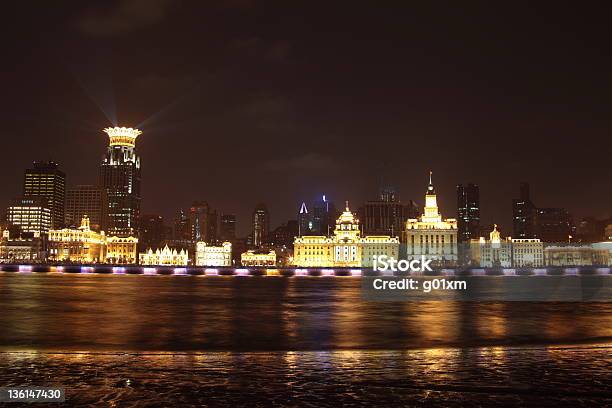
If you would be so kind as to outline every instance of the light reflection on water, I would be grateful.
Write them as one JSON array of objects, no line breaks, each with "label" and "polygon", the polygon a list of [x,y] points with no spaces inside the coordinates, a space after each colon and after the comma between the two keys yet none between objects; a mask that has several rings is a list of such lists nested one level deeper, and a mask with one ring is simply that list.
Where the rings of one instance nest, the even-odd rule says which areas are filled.
[{"label": "light reflection on water", "polygon": [[445,301],[393,302],[367,302],[361,299],[360,279],[296,278],[253,278],[145,276],[122,275],[1,274],[0,279],[0,347],[6,350],[30,349],[41,350],[154,350],[158,351],[197,350],[255,351],[260,350],[398,350],[419,348],[489,346],[502,345],[588,343],[606,342],[612,339],[612,304],[601,302],[584,303],[470,302]]},{"label": "light reflection on water", "polygon": [[536,406],[551,406],[604,405],[612,399],[607,386],[612,379],[610,347],[582,346],[574,347],[504,347],[383,351],[361,350],[267,352],[111,353],[70,353],[10,352],[0,353],[0,382],[4,385],[60,385],[66,387],[69,405],[93,404],[107,407],[111,400],[119,406],[148,403],[157,406],[209,405],[213,400],[216,406],[280,406],[309,404],[314,406],[365,405],[393,406],[422,404],[455,406],[524,404]]}]

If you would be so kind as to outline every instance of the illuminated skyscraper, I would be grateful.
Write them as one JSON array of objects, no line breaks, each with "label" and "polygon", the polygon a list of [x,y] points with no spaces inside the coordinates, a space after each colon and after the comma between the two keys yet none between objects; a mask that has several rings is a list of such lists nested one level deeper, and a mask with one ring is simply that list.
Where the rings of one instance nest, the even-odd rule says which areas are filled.
[{"label": "illuminated skyscraper", "polygon": [[479,237],[480,221],[479,187],[474,184],[470,183],[466,185],[458,184],[457,189],[458,239],[459,242],[470,242],[471,239],[476,239]]},{"label": "illuminated skyscraper", "polygon": [[33,167],[26,170],[24,178],[23,195],[24,198],[42,198],[47,200],[48,207],[51,212],[51,228],[61,228],[64,224],[65,186],[65,173],[58,169],[58,163],[50,162],[34,162]]},{"label": "illuminated skyscraper", "polygon": [[47,199],[40,197],[28,197],[20,200],[16,200],[13,205],[9,206],[7,210],[7,222],[12,226],[19,227],[21,233],[31,233],[37,236],[46,235],[52,227],[52,213]]},{"label": "illuminated skyscraper", "polygon": [[268,210],[264,204],[258,204],[255,209],[253,213],[253,217],[252,234],[253,239],[252,244],[256,247],[262,246],[269,233],[269,223],[270,223]]},{"label": "illuminated skyscraper", "polygon": [[107,151],[100,168],[100,185],[106,190],[108,198],[108,220],[107,231],[108,235],[114,235],[122,237],[132,236],[137,233],[141,198],[140,192],[141,182],[141,174],[140,159],[136,152],[135,145],[136,138],[143,132],[137,129],[121,127],[105,128],[104,132],[108,134],[110,141]]}]

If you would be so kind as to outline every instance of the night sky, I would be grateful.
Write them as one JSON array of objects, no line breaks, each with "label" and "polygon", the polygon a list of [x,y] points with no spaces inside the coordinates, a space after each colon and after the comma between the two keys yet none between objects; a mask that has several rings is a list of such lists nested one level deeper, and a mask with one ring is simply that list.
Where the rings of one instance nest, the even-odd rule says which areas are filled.
[{"label": "night sky", "polygon": [[2,65],[2,160],[0,208],[21,194],[23,171],[34,160],[58,160],[70,184],[94,184],[108,138],[101,130],[116,120],[119,125],[143,129],[136,145],[143,163],[143,211],[171,217],[194,200],[205,200],[221,212],[237,213],[240,233],[247,233],[252,208],[261,200],[269,205],[273,226],[294,217],[302,200],[310,200],[323,193],[339,204],[349,199],[355,208],[366,200],[376,198],[381,178],[397,187],[403,202],[412,199],[422,205],[429,169],[434,171],[434,181],[444,216],[456,216],[455,184],[473,182],[480,184],[483,223],[499,222],[510,235],[511,199],[518,196],[519,181],[530,181],[533,201],[540,207],[566,207],[578,218],[588,215],[612,217],[612,57],[609,13],[574,2],[571,6],[486,2],[457,6],[457,2],[350,2],[300,2],[127,0],[115,2],[100,1],[20,2],[16,9],[5,6]]}]

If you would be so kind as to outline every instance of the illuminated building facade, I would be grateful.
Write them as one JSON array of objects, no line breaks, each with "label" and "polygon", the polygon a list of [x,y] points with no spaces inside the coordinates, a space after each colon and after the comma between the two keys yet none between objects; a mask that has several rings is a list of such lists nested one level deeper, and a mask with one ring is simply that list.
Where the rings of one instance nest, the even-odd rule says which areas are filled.
[{"label": "illuminated building facade", "polygon": [[21,262],[30,263],[41,263],[46,261],[45,241],[40,237],[32,237],[22,238],[24,237],[12,238],[10,235],[10,230],[3,230],[0,239],[0,263],[17,263]]},{"label": "illuminated building facade", "polygon": [[276,266],[276,254],[274,250],[267,251],[259,251],[249,250],[241,254],[241,265],[249,267],[272,267]]},{"label": "illuminated building facade", "polygon": [[425,197],[425,203],[423,215],[417,219],[409,219],[406,223],[404,234],[406,246],[407,258],[411,259],[424,256],[432,260],[432,264],[441,266],[446,265],[454,265],[458,262],[457,239],[457,220],[452,218],[443,219],[438,209],[436,193],[432,181],[430,171],[430,178]]},{"label": "illuminated building facade", "polygon": [[90,229],[90,221],[88,217],[84,216],[81,221],[80,227],[76,228],[67,228],[49,231],[49,260],[59,262],[92,263],[98,263],[106,261],[106,238],[103,232],[99,233]]},{"label": "illuminated building facade", "polygon": [[201,241],[196,244],[195,266],[214,266],[223,267],[232,265],[232,246],[231,242],[224,242],[219,246],[213,246],[207,245],[205,241]]},{"label": "illuminated building facade", "polygon": [[476,239],[472,238],[470,241],[470,253],[471,257],[470,262],[471,266],[490,267],[512,267],[512,244],[510,239],[502,239],[500,233],[497,229],[497,225],[494,225],[494,229],[490,232],[488,240],[483,237]]},{"label": "illuminated building facade", "polygon": [[318,235],[304,235],[296,237],[294,241],[294,265],[301,267],[354,267],[371,266],[373,257],[377,255],[385,255],[399,259],[399,238],[389,236],[372,236],[362,237],[358,220],[350,210],[347,203],[345,210],[337,219],[334,234],[330,236]]},{"label": "illuminated building facade", "polygon": [[51,227],[55,229],[61,228],[64,224],[65,186],[66,180],[66,176],[64,172],[60,170],[58,164],[54,162],[34,162],[32,168],[26,169],[24,177],[23,194],[23,198],[41,198],[46,199],[48,207],[51,212]]},{"label": "illuminated building facade", "polygon": [[609,253],[607,249],[603,248],[598,248],[596,249],[590,246],[570,245],[556,245],[552,246],[549,246],[544,249],[544,255],[547,266],[581,266],[604,265],[608,265],[608,261]]},{"label": "illuminated building facade", "polygon": [[116,264],[135,264],[137,260],[137,252],[138,238],[134,237],[107,236],[107,241],[106,262]]},{"label": "illuminated building facade", "polygon": [[189,260],[187,251],[183,249],[179,251],[174,248],[169,248],[167,244],[161,251],[159,248],[154,252],[150,247],[147,252],[139,254],[139,263],[142,265],[156,265],[179,266],[184,266],[188,265]]},{"label": "illuminated building facade", "polygon": [[18,227],[22,233],[31,233],[35,236],[39,236],[46,235],[52,227],[52,213],[46,198],[40,197],[29,197],[15,201],[7,210],[7,222],[11,225]]},{"label": "illuminated building facade", "polygon": [[106,191],[108,198],[108,222],[107,231],[108,235],[124,237],[135,236],[138,232],[138,223],[140,212],[141,167],[139,158],[136,152],[135,145],[136,139],[142,132],[136,129],[122,127],[104,128],[104,132],[108,134],[110,140],[106,155],[100,167],[100,184]]},{"label": "illuminated building facade", "polygon": [[534,238],[529,239],[523,238],[518,238],[514,239],[511,239],[512,245],[512,267],[539,267],[544,266],[544,245],[540,239]]}]

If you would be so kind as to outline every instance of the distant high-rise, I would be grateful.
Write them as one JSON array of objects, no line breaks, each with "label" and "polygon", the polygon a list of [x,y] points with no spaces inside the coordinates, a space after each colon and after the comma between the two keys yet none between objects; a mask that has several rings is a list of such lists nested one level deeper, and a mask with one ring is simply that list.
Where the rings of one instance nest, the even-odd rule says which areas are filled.
[{"label": "distant high-rise", "polygon": [[140,159],[136,152],[135,145],[136,138],[143,132],[137,129],[121,127],[105,128],[104,132],[108,134],[110,141],[106,154],[100,166],[100,185],[106,190],[108,198],[108,217],[107,234],[125,237],[137,234],[141,199],[140,191],[141,185],[141,170]]},{"label": "distant high-rise", "polygon": [[206,231],[205,241],[208,243],[217,243],[219,240],[219,219],[217,211],[209,208],[208,217],[208,221]]},{"label": "distant high-rise", "polygon": [[280,226],[271,231],[267,239],[266,243],[272,246],[277,247],[285,247],[292,248],[293,246],[294,239],[298,234],[298,222],[295,220],[289,220],[287,223]]},{"label": "distant high-rise", "polygon": [[406,204],[401,203],[398,199],[395,191],[392,187],[381,188],[378,200],[367,201],[364,206],[360,209],[360,216],[363,223],[363,233],[369,235],[379,235],[400,236],[405,227],[406,220],[418,217],[419,213],[417,205],[411,200]]},{"label": "distant high-rise", "polygon": [[51,224],[52,228],[61,228],[64,224],[65,187],[66,179],[65,173],[58,169],[58,163],[50,162],[34,162],[32,168],[26,169],[24,178],[23,193],[23,198],[34,198],[38,197],[46,199],[51,213]]},{"label": "distant high-rise", "polygon": [[7,221],[10,226],[18,227],[21,233],[32,234],[36,236],[46,235],[52,227],[52,213],[47,199],[43,197],[27,197],[16,201],[7,209]]},{"label": "distant high-rise", "polygon": [[309,213],[305,202],[302,202],[298,215],[298,220],[297,218],[298,226],[298,235],[310,235],[312,225]]},{"label": "distant high-rise", "polygon": [[66,190],[65,223],[67,227],[77,227],[85,215],[87,215],[92,229],[97,231],[106,230],[106,225],[108,210],[108,197],[105,189],[97,186],[87,185],[80,185]]},{"label": "distant high-rise", "polygon": [[311,208],[310,220],[311,224],[311,235],[329,235],[335,227],[336,210],[334,204],[327,199],[326,195],[322,195],[321,199],[314,202]]},{"label": "distant high-rise", "polygon": [[220,218],[220,241],[229,241],[231,242],[235,240],[236,236],[236,216],[233,214],[222,214]]},{"label": "distant high-rise", "polygon": [[179,210],[176,217],[174,221],[173,235],[172,239],[175,241],[191,241],[192,231],[190,225],[190,220],[184,210]]},{"label": "distant high-rise", "polygon": [[209,217],[209,206],[207,202],[203,201],[197,201],[192,203],[189,213],[189,218],[191,229],[191,240],[194,242],[203,241],[207,241]]},{"label": "distant high-rise", "polygon": [[255,209],[253,213],[252,224],[252,245],[256,247],[262,246],[268,236],[270,223],[268,210],[264,204],[258,204]]},{"label": "distant high-rise", "polygon": [[518,239],[531,239],[536,238],[536,208],[530,198],[529,184],[524,182],[520,184],[520,199],[513,199],[513,238]]},{"label": "distant high-rise", "polygon": [[141,252],[143,252],[150,248],[153,249],[157,249],[161,248],[166,239],[166,228],[163,217],[161,215],[153,214],[147,214],[142,216],[139,225],[140,230],[139,233],[139,245]]},{"label": "distant high-rise", "polygon": [[568,211],[562,208],[538,208],[536,215],[536,235],[542,242],[557,243],[568,242],[572,233],[572,218],[568,212]]},{"label": "distant high-rise", "polygon": [[458,242],[468,242],[472,239],[480,238],[480,213],[479,190],[478,185],[470,183],[464,186],[460,183],[457,187],[457,200]]}]

